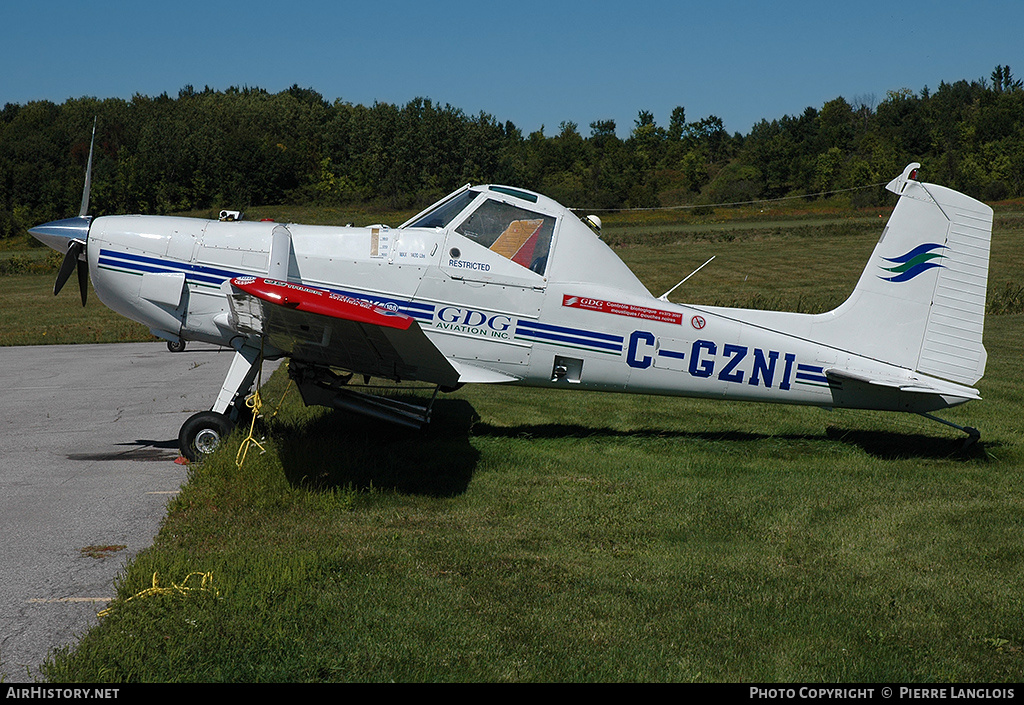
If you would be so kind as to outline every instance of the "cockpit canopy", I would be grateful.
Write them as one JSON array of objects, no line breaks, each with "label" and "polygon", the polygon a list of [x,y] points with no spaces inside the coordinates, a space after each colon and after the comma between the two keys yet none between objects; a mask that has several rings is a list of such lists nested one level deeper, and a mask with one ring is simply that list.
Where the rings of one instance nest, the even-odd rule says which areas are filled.
[{"label": "cockpit canopy", "polygon": [[544,275],[557,221],[556,215],[539,203],[541,197],[532,193],[501,186],[490,186],[476,189],[463,188],[400,227],[437,228],[445,229],[454,224],[454,232],[539,275]]},{"label": "cockpit canopy", "polygon": [[600,238],[567,208],[549,198],[533,192],[506,186],[492,185],[471,187],[467,184],[399,227],[445,230],[445,251],[438,266],[451,277],[471,281],[540,289],[545,288],[549,281],[570,282],[588,282],[646,296],[651,296],[644,286]]}]

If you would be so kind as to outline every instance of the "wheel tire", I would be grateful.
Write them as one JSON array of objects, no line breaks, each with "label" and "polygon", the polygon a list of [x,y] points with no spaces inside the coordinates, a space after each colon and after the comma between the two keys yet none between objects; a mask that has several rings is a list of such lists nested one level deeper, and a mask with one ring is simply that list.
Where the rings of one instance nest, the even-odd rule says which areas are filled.
[{"label": "wheel tire", "polygon": [[210,455],[231,432],[234,426],[227,416],[213,411],[205,411],[192,415],[182,426],[179,433],[179,450],[190,462],[196,462]]},{"label": "wheel tire", "polygon": [[170,352],[181,352],[185,350],[186,344],[182,339],[178,341],[167,341],[167,347]]}]

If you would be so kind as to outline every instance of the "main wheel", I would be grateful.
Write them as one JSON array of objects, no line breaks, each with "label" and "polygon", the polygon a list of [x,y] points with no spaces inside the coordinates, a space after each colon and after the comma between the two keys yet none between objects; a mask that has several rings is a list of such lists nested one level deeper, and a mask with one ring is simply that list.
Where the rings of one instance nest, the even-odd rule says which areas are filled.
[{"label": "main wheel", "polygon": [[167,347],[170,352],[180,352],[185,350],[186,344],[182,339],[177,341],[167,341]]},{"label": "main wheel", "polygon": [[182,426],[179,433],[179,447],[182,454],[190,461],[194,462],[205,458],[215,450],[224,438],[230,434],[233,429],[233,424],[227,416],[213,411],[205,411],[192,415]]}]

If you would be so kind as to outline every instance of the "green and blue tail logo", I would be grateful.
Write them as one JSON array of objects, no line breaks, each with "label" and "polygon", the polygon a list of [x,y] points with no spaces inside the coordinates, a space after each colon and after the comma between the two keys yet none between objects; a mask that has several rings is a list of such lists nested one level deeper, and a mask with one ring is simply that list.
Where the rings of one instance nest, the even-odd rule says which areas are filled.
[{"label": "green and blue tail logo", "polygon": [[900,256],[893,258],[882,258],[896,265],[892,267],[881,267],[884,271],[892,273],[891,276],[878,275],[884,280],[898,283],[908,281],[932,268],[942,268],[943,265],[933,260],[941,259],[946,256],[935,252],[935,250],[946,249],[946,246],[932,243],[925,243]]}]

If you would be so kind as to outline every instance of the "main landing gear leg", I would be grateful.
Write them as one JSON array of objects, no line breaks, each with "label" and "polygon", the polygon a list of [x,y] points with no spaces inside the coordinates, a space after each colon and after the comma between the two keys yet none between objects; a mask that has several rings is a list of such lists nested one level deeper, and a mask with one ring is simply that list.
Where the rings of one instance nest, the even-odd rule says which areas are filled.
[{"label": "main landing gear leg", "polygon": [[962,450],[967,450],[980,440],[980,431],[972,427],[962,426],[946,420],[939,418],[928,413],[919,412],[920,415],[931,420],[957,429],[967,434],[968,436],[964,443]]},{"label": "main landing gear leg", "polygon": [[244,345],[235,354],[227,375],[212,410],[200,412],[190,417],[182,426],[179,433],[179,447],[183,456],[193,462],[199,460],[213,452],[222,440],[232,431],[239,414],[239,410],[261,367],[262,357],[260,348]]}]

